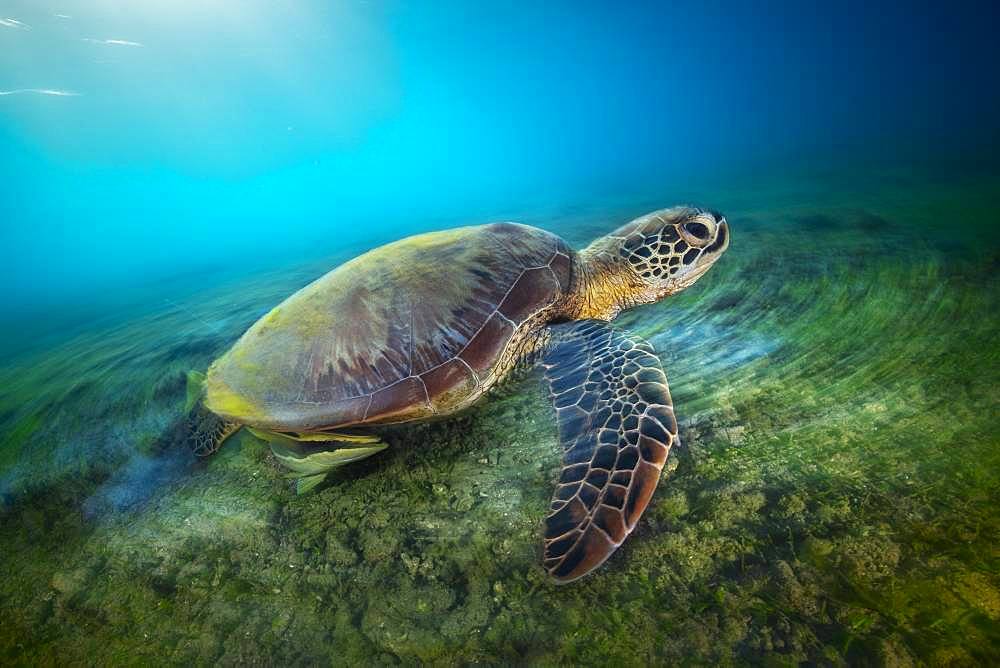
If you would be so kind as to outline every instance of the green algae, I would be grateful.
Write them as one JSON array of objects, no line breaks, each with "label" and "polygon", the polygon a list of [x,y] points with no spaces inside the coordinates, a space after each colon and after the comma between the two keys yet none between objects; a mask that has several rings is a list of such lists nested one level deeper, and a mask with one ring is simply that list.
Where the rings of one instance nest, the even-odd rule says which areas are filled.
[{"label": "green algae", "polygon": [[0,441],[0,467],[9,468],[20,458],[24,446],[29,439],[42,425],[42,419],[36,415],[29,415],[15,424],[11,430]]},{"label": "green algae", "polygon": [[[656,664],[991,665],[1000,660],[1000,463],[996,332],[1000,310],[995,251],[938,249],[913,219],[983,215],[981,207],[960,210],[961,197],[933,194],[941,203],[922,208],[891,196],[858,198],[850,208],[747,203],[727,209],[735,238],[728,254],[696,287],[668,302],[624,315],[621,322],[653,342],[665,364],[680,419],[681,437],[651,507],[626,545],[592,576],[568,586],[553,586],[540,566],[540,530],[560,461],[552,418],[538,374],[525,377],[458,419],[387,432],[387,451],[336,472],[311,495],[297,497],[262,441],[241,432],[207,463],[194,463],[167,436],[185,398],[185,371],[205,367],[258,315],[311,277],[306,269],[204,294],[189,308],[76,340],[3,373],[0,408],[9,424],[0,467],[4,482],[0,542],[9,576],[0,580],[0,661],[6,664],[97,663],[338,664]],[[136,453],[175,473],[167,478],[130,477]],[[129,503],[94,505],[124,485],[147,491]],[[877,215],[888,223],[875,235],[865,226]],[[209,333],[190,313],[219,327]]]}]

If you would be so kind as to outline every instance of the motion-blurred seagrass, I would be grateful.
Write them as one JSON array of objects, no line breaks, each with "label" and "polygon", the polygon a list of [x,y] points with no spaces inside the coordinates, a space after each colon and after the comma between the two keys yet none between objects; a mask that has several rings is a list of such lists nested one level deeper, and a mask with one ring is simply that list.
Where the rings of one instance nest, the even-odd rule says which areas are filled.
[{"label": "motion-blurred seagrass", "polygon": [[541,359],[557,418],[564,465],[545,525],[544,567],[559,582],[573,581],[598,567],[621,545],[650,501],[671,447],[677,442],[677,425],[664,373],[650,344],[607,324],[623,310],[672,295],[695,283],[729,247],[728,225],[720,214],[700,209],[681,207],[653,212],[628,223],[577,253],[557,236],[530,226],[508,223],[461,228],[410,237],[373,250],[346,263],[289,297],[250,327],[232,348],[210,366],[206,378],[194,373],[189,403],[192,445],[200,456],[210,454],[243,425],[270,443],[273,455],[297,477],[299,493],[313,489],[335,467],[373,455],[387,446],[374,430],[381,426],[449,416],[469,406],[519,368]]}]

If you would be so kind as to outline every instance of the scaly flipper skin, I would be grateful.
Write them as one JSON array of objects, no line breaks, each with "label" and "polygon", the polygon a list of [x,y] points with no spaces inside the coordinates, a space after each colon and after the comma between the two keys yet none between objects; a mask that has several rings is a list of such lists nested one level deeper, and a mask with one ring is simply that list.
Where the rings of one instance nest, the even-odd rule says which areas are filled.
[{"label": "scaly flipper skin", "polygon": [[566,583],[581,577],[601,565],[626,539],[650,501],[671,446],[677,441],[677,426],[664,372],[650,345],[639,338],[620,332],[604,321],[590,320],[551,327],[553,344],[542,360],[557,415],[560,441],[563,447],[563,467],[545,526],[544,567],[557,582]]},{"label": "scaly flipper skin", "polygon": [[238,431],[242,425],[237,422],[225,420],[207,409],[204,403],[204,374],[196,371],[189,371],[186,380],[186,393],[184,427],[187,442],[194,455],[202,458],[212,455],[221,447],[225,440]]},{"label": "scaly flipper skin", "polygon": [[188,413],[186,419],[186,426],[188,434],[188,443],[193,453],[198,457],[206,457],[217,451],[227,438],[228,438],[243,426],[239,423],[224,420],[207,409],[202,402],[198,401]]}]

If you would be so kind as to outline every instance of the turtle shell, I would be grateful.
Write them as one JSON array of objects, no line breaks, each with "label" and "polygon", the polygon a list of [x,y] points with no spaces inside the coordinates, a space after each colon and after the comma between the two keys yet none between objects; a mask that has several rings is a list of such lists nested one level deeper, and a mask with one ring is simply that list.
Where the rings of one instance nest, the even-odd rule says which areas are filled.
[{"label": "turtle shell", "polygon": [[208,409],[227,419],[271,430],[313,431],[364,423],[400,422],[450,412],[474,399],[494,381],[496,363],[512,340],[521,335],[532,316],[556,302],[569,290],[572,268],[571,251],[559,237],[531,226],[505,223],[454,229],[411,237],[375,249],[347,262],[291,296],[250,327],[235,345],[210,367],[206,381]]}]

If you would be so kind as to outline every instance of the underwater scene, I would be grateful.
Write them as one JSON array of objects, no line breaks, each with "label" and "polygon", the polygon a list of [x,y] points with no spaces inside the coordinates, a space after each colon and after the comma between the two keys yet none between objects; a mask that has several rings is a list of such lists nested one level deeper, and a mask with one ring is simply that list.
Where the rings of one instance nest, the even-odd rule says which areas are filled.
[{"label": "underwater scene", "polygon": [[[4,665],[760,665],[994,666],[1000,663],[1000,135],[1000,77],[994,6],[848,2],[832,8],[746,3],[477,5],[473,3],[156,1],[144,2],[0,2],[0,455],[0,662]],[[461,341],[421,348],[420,323]],[[470,369],[466,386],[432,375],[443,367]],[[379,391],[419,378],[417,398]],[[595,425],[599,413],[621,427],[610,443]],[[572,392],[585,416],[566,417]],[[593,342],[607,334],[621,355]]]}]

